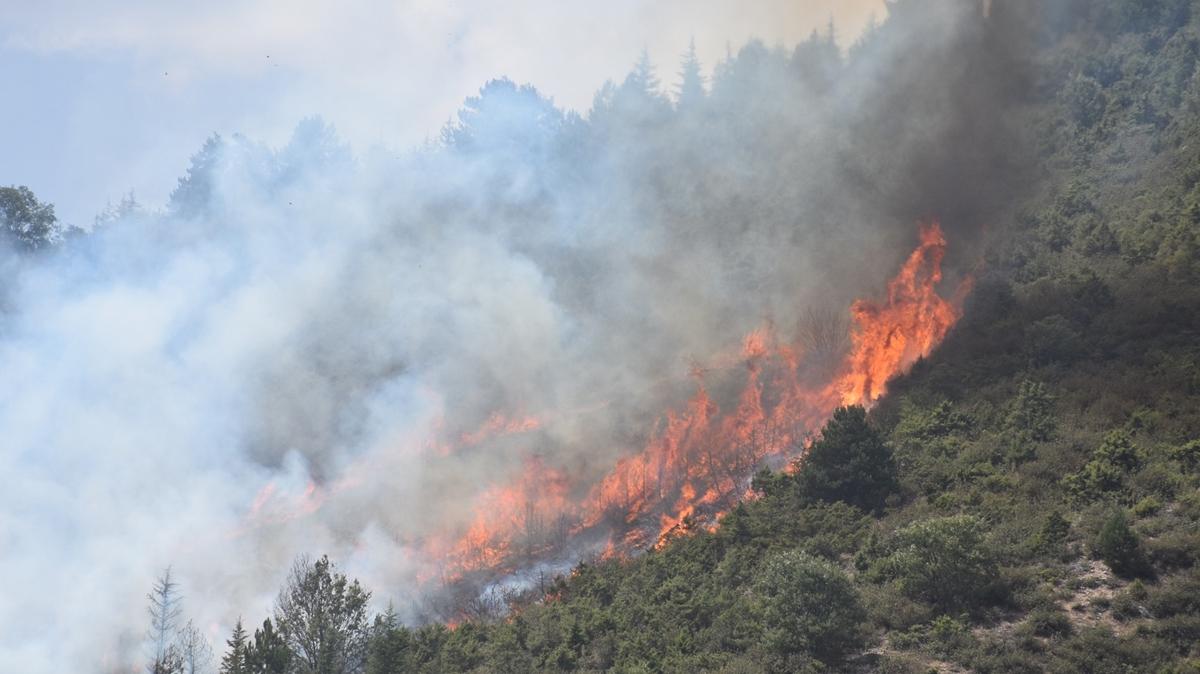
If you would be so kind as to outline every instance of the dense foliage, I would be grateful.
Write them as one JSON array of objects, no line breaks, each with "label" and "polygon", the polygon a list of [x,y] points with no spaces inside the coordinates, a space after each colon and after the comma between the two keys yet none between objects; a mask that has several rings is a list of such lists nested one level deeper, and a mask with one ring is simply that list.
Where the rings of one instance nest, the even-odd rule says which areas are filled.
[{"label": "dense foliage", "polygon": [[1197,474],[1200,414],[1200,182],[1200,25],[1188,2],[1059,3],[1037,38],[1038,82],[1024,111],[1034,132],[1040,185],[1012,208],[1012,227],[998,227],[987,244],[986,265],[961,323],[939,352],[892,386],[892,393],[874,411],[839,410],[797,473],[761,473],[754,482],[759,496],[730,511],[717,531],[694,533],[632,560],[580,565],[547,596],[498,622],[415,628],[381,625],[369,671],[799,671],[829,669],[916,672],[952,664],[978,671],[1195,671],[1200,665],[1200,559],[1200,478]]}]

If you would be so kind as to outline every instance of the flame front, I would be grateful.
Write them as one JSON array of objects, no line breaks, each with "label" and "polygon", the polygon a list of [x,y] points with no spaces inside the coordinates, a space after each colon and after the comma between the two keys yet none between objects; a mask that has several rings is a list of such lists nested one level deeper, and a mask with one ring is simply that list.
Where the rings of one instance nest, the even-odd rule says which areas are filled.
[{"label": "flame front", "polygon": [[[540,458],[530,454],[518,479],[489,487],[475,499],[472,518],[459,529],[407,542],[422,549],[426,558],[440,561],[439,573],[427,576],[449,583],[473,573],[492,575],[512,570],[548,556],[578,555],[588,549],[610,558],[664,542],[695,527],[713,527],[720,515],[746,495],[750,476],[764,464],[783,465],[800,456],[813,435],[839,405],[871,405],[886,392],[887,382],[930,353],[960,317],[962,300],[972,287],[968,278],[948,301],[937,293],[947,243],[939,224],[921,226],[918,245],[888,285],[885,301],[860,300],[852,303],[849,347],[834,368],[806,362],[803,346],[780,340],[772,325],[749,332],[734,363],[742,379],[740,393],[725,411],[711,395],[702,370],[696,369],[697,389],[683,408],[666,411],[640,451],[629,453],[595,484],[581,484]],[[496,412],[476,431],[430,442],[435,454],[448,454],[501,437],[536,432],[547,424],[533,416],[509,417]],[[274,496],[270,484],[252,506],[252,520]],[[306,513],[321,506],[323,494],[306,494],[301,503]]]},{"label": "flame front", "polygon": [[[772,458],[784,462],[795,457],[838,405],[870,405],[886,392],[887,382],[930,353],[960,317],[961,298],[970,290],[967,280],[950,301],[937,294],[947,242],[939,225],[934,223],[920,227],[919,244],[887,287],[887,298],[879,303],[861,299],[853,304],[850,347],[831,379],[814,383],[800,346],[781,342],[771,326],[760,328],[747,335],[740,354],[745,380],[735,406],[725,412],[711,397],[700,372],[695,394],[682,409],[667,411],[643,449],[620,460],[604,478],[583,493],[563,474],[531,459],[521,479],[504,487],[493,487],[479,497],[473,522],[455,539],[431,542],[430,553],[443,561],[445,578],[452,579],[473,571],[499,570],[520,564],[565,544],[567,539],[599,530],[606,532],[603,556],[623,555],[648,543],[660,544],[693,526],[714,526],[719,515],[744,496],[752,472]],[[536,419],[515,423],[490,422],[488,432],[516,432],[538,428]]]}]

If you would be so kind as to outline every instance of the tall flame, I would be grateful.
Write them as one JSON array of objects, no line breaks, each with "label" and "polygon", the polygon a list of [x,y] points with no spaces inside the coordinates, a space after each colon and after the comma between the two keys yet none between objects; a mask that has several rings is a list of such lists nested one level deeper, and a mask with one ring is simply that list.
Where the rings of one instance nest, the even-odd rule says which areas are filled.
[{"label": "tall flame", "polygon": [[888,380],[907,369],[919,358],[927,356],[959,318],[961,298],[969,289],[969,279],[956,294],[957,302],[947,301],[937,294],[935,288],[942,279],[941,264],[946,250],[946,242],[940,226],[936,223],[920,227],[920,245],[910,256],[897,276],[888,284],[888,300],[880,305],[863,299],[854,303],[851,309],[856,327],[852,337],[853,348],[846,361],[838,385],[844,405],[869,404],[884,394]]}]

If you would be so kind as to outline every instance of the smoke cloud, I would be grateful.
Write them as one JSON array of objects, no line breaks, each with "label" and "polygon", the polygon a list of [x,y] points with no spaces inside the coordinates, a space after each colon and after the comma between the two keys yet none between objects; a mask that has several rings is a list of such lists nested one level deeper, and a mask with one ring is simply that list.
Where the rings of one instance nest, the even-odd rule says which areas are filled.
[{"label": "smoke cloud", "polygon": [[[239,615],[259,623],[294,555],[326,553],[416,621],[440,564],[422,554],[422,539],[464,526],[481,491],[514,480],[533,456],[586,486],[643,443],[657,416],[690,394],[692,367],[718,367],[747,332],[769,320],[787,335],[815,307],[841,307],[876,292],[913,246],[918,218],[941,218],[962,272],[974,264],[976,233],[1000,216],[1021,185],[1023,144],[1013,120],[1028,80],[1016,17],[997,2],[986,19],[976,2],[909,2],[893,4],[889,20],[845,58],[823,37],[785,50],[753,41],[717,64],[705,98],[675,105],[658,95],[647,70],[601,88],[585,117],[561,110],[529,88],[499,80],[468,101],[439,144],[410,153],[352,152],[326,123],[309,118],[277,149],[238,136],[214,139],[196,155],[165,210],[117,209],[89,235],[46,257],[4,257],[11,291],[0,325],[0,471],[8,478],[0,499],[0,670],[34,672],[89,669],[124,672],[143,657],[144,594],[161,568],[173,563],[188,611],[218,644]],[[537,419],[537,427],[472,439],[496,417]]]}]

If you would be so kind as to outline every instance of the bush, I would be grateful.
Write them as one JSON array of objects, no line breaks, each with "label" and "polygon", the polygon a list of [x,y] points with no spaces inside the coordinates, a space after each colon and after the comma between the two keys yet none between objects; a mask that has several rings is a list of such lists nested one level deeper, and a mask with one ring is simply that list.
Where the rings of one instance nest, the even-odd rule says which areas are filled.
[{"label": "bush", "polygon": [[1124,577],[1134,577],[1144,574],[1148,568],[1138,537],[1129,525],[1128,520],[1123,510],[1117,509],[1103,524],[1095,540],[1094,553],[1111,568],[1116,575]]},{"label": "bush", "polygon": [[1126,476],[1141,467],[1141,458],[1128,432],[1123,430],[1116,430],[1108,433],[1099,447],[1094,450],[1092,459],[1077,473],[1069,476],[1062,481],[1067,490],[1078,500],[1090,500],[1107,493],[1119,491],[1124,488]]},{"label": "bush", "polygon": [[1132,509],[1132,513],[1136,518],[1140,519],[1151,516],[1159,512],[1163,505],[1160,499],[1154,496],[1147,496],[1134,505]]},{"label": "bush", "polygon": [[1059,510],[1055,509],[1050,512],[1039,531],[1032,537],[1031,546],[1036,553],[1061,553],[1070,531],[1070,524],[1063,516]]},{"label": "bush", "polygon": [[1169,578],[1150,591],[1146,601],[1147,608],[1157,618],[1168,617],[1178,615],[1191,615],[1200,616],[1200,575],[1194,572],[1189,575],[1178,575]]},{"label": "bush", "polygon": [[1171,452],[1172,458],[1179,462],[1184,471],[1188,473],[1196,473],[1200,468],[1200,440],[1193,440],[1183,445],[1173,448]]},{"label": "bush", "polygon": [[1028,625],[1033,634],[1040,637],[1057,638],[1069,636],[1073,630],[1069,617],[1060,609],[1040,608],[1030,613],[1028,619]]},{"label": "bush", "polygon": [[997,564],[994,553],[985,541],[983,522],[972,516],[961,515],[932,519],[916,523],[898,531],[888,547],[891,551],[872,566],[872,573],[876,578],[892,580],[905,596],[931,603],[944,610],[971,609],[987,602],[996,588]]},{"label": "bush", "polygon": [[787,551],[767,560],[754,584],[754,593],[760,603],[764,627],[763,640],[769,650],[782,656],[807,654],[827,662],[837,661],[862,646],[864,638],[859,625],[867,618],[859,596],[845,572],[829,562],[799,551]]}]

